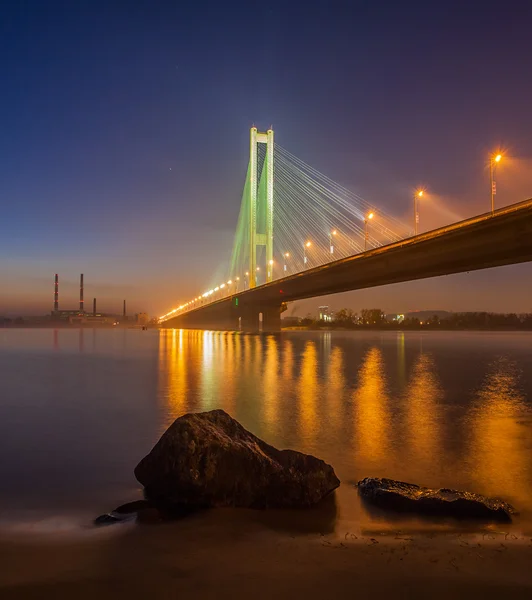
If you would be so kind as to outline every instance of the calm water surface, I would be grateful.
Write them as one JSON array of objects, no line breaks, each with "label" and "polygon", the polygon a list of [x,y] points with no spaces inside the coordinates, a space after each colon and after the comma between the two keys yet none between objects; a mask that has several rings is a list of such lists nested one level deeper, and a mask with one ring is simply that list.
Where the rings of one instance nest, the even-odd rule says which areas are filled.
[{"label": "calm water surface", "polygon": [[365,513],[351,484],[364,476],[386,476],[430,486],[457,487],[503,497],[521,509],[520,525],[532,523],[532,333],[506,333],[286,332],[276,335],[245,335],[221,332],[185,331],[3,329],[0,335],[0,520],[4,523],[23,514],[98,514],[141,494],[132,470],[174,419],[187,412],[223,408],[252,432],[279,448],[292,448],[317,455],[333,465],[343,484],[337,495],[337,521],[371,523],[383,518]]}]

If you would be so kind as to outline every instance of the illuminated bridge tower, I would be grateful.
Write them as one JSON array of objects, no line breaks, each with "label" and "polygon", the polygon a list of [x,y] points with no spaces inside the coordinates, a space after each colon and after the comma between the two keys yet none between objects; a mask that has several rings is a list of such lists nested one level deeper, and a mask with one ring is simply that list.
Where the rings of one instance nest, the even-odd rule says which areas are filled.
[{"label": "illuminated bridge tower", "polygon": [[[271,128],[265,133],[258,132],[256,127],[251,127],[250,134],[249,191],[249,268],[249,287],[253,289],[256,285],[257,263],[257,249],[265,247],[266,271],[266,281],[270,282],[273,278],[273,197],[274,141],[274,133]],[[258,144],[266,144],[266,152],[259,182],[258,173]]]}]

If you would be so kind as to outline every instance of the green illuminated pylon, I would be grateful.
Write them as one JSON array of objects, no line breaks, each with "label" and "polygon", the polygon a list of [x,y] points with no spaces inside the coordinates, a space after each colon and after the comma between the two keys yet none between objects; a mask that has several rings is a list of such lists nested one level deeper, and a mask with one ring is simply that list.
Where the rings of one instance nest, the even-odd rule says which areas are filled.
[{"label": "green illuminated pylon", "polygon": [[[247,187],[249,196],[248,208],[249,212],[249,284],[250,288],[256,287],[257,253],[257,248],[265,246],[267,282],[272,281],[273,277],[273,174],[274,162],[273,158],[274,144],[274,133],[272,128],[265,133],[258,132],[253,126],[250,131],[250,156]],[[257,180],[258,166],[257,143],[266,143],[266,154],[262,171],[260,184]],[[265,218],[260,220],[262,225],[258,227],[258,218],[259,210]],[[259,232],[258,229],[265,229]]]}]

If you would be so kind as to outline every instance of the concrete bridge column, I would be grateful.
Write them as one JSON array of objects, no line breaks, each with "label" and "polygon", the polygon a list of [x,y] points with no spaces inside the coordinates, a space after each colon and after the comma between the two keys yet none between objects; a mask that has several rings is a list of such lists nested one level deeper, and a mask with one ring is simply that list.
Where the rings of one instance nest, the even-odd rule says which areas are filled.
[{"label": "concrete bridge column", "polygon": [[250,332],[254,333],[260,331],[259,315],[259,311],[253,306],[241,307],[239,318],[240,330],[244,332]]},{"label": "concrete bridge column", "polygon": [[263,307],[261,311],[262,313],[262,331],[267,332],[279,332],[281,329],[281,325],[280,306],[271,306],[267,307]]},{"label": "concrete bridge column", "polygon": [[240,308],[240,330],[250,332],[271,332],[280,331],[281,327],[280,306],[259,306],[251,305]]}]

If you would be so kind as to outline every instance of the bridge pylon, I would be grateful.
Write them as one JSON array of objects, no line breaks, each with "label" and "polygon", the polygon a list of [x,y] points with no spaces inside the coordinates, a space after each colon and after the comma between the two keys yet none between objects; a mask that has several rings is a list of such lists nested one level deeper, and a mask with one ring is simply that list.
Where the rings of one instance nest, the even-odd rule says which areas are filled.
[{"label": "bridge pylon", "polygon": [[[249,254],[250,258],[249,271],[249,288],[256,288],[257,274],[257,249],[265,246],[266,270],[266,281],[271,282],[273,278],[273,209],[274,157],[274,133],[271,128],[266,132],[258,132],[256,127],[252,127],[250,131],[249,191]],[[258,143],[266,144],[266,152],[259,182],[258,173]],[[258,208],[264,218],[260,220],[259,227]],[[266,194],[260,194],[262,190]]]}]

